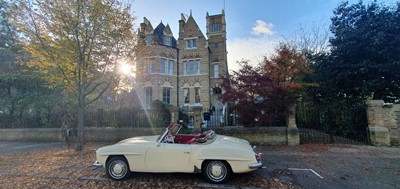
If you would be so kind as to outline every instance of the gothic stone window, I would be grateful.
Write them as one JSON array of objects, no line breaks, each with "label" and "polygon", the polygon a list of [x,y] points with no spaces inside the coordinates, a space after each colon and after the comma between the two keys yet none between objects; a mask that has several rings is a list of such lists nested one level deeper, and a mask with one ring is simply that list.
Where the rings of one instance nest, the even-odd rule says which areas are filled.
[{"label": "gothic stone window", "polygon": [[196,87],[194,88],[195,90],[195,103],[201,103],[200,98],[200,87]]},{"label": "gothic stone window", "polygon": [[219,64],[214,64],[214,78],[219,78]]},{"label": "gothic stone window", "polygon": [[165,45],[170,46],[171,46],[171,37],[169,36],[165,36]]},{"label": "gothic stone window", "polygon": [[190,93],[189,88],[184,88],[183,91],[184,100],[184,104],[189,104],[190,102],[190,97],[189,99]]},{"label": "gothic stone window", "polygon": [[172,60],[162,59],[161,58],[160,65],[160,74],[171,75],[173,75],[173,62]]},{"label": "gothic stone window", "polygon": [[186,48],[189,49],[197,48],[197,40],[195,39],[186,39]]},{"label": "gothic stone window", "polygon": [[200,59],[195,59],[197,60],[187,60],[183,61],[183,70],[184,74],[182,75],[187,76],[200,75],[201,68],[200,65]]},{"label": "gothic stone window", "polygon": [[173,75],[173,61],[172,60],[168,60],[168,75]]},{"label": "gothic stone window", "polygon": [[221,30],[221,24],[219,23],[212,23],[211,26],[211,32],[220,32]]},{"label": "gothic stone window", "polygon": [[150,74],[155,73],[156,65],[157,64],[152,63],[148,63],[144,65],[144,74]]},{"label": "gothic stone window", "polygon": [[218,43],[214,43],[214,48],[218,48]]},{"label": "gothic stone window", "polygon": [[163,101],[169,103],[170,105],[171,101],[171,88],[164,87],[163,90]]}]

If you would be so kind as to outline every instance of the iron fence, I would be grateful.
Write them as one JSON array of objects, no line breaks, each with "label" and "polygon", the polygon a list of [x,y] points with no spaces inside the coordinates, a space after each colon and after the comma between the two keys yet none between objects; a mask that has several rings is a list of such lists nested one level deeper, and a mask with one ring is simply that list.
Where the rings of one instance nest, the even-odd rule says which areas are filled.
[{"label": "iron fence", "polygon": [[125,128],[148,127],[164,127],[170,123],[170,115],[169,111],[167,111],[160,109],[145,109],[133,108],[131,109],[105,110],[101,110],[101,109],[96,112],[88,112],[86,115],[85,126],[90,127],[106,127]]},{"label": "iron fence", "polygon": [[370,145],[369,135],[368,131],[343,132],[339,131],[331,132],[325,132],[317,130],[301,128],[299,128],[300,138],[300,144],[314,143],[335,144],[365,144]]},{"label": "iron fence", "polygon": [[209,117],[209,120],[204,120],[204,126],[207,127],[215,127],[228,126],[232,126],[235,124],[234,119],[234,114],[227,109],[225,108],[213,108],[211,109],[203,109],[203,120],[204,118],[204,113],[208,113]]},{"label": "iron fence", "polygon": [[[127,109],[109,110],[104,110],[100,109],[96,111],[88,111],[85,115],[85,127],[106,127],[125,128],[148,127],[164,127],[170,123],[170,113],[168,110],[160,109],[149,109],[133,108]],[[64,111],[62,112],[54,112],[46,114],[40,114],[26,115],[13,119],[8,118],[0,115],[0,128],[59,128],[63,126],[66,127],[76,127],[77,123],[76,114],[74,113]]]}]

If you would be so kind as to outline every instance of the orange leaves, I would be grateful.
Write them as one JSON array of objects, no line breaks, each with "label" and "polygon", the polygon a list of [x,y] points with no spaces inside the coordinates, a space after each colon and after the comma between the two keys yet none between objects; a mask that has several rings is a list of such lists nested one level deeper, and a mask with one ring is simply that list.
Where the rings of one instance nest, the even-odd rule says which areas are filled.
[{"label": "orange leaves", "polygon": [[314,86],[315,84],[303,82],[303,78],[307,75],[312,73],[312,71],[309,67],[309,62],[306,56],[302,53],[298,52],[293,48],[288,45],[284,44],[280,44],[276,50],[277,54],[270,58],[265,57],[263,64],[262,62],[263,71],[269,75],[273,81],[285,89],[292,92],[297,92],[308,86]]}]

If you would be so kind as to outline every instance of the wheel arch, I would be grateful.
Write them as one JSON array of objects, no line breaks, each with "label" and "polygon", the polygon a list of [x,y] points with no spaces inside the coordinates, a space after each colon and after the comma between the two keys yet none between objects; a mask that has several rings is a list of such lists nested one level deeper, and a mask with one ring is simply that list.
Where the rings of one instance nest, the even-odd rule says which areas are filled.
[{"label": "wheel arch", "polygon": [[229,171],[232,171],[232,167],[228,161],[227,160],[219,159],[204,159],[201,164],[201,172],[203,172],[204,167],[206,164],[207,163],[213,161],[220,161],[224,162],[229,166],[227,167],[231,170]]},{"label": "wheel arch", "polygon": [[107,158],[105,164],[106,162],[106,166],[110,160],[115,157],[121,157],[125,159],[126,161],[127,163],[128,161],[128,165],[129,167],[129,162],[125,156],[123,155],[109,155]]}]

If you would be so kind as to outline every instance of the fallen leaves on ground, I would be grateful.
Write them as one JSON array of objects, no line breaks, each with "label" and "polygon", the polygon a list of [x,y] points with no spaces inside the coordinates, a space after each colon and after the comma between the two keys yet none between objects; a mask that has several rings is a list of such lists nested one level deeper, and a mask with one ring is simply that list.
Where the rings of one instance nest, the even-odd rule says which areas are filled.
[{"label": "fallen leaves on ground", "polygon": [[[90,143],[85,145],[84,150],[78,152],[71,149],[59,148],[61,149],[16,153],[9,153],[0,155],[0,189],[7,188],[62,188],[152,188],[182,188],[186,189],[197,188],[205,188],[200,184],[205,182],[201,174],[159,173],[134,173],[132,178],[121,182],[111,180],[106,177],[104,169],[91,166],[95,159],[95,149],[106,144],[102,143]],[[253,172],[251,173],[234,175],[231,181],[228,185],[240,188],[246,187],[263,188],[290,189],[299,187],[289,184],[280,182],[279,180],[269,179],[262,175]],[[205,185],[206,188],[213,187],[213,185]]]}]

